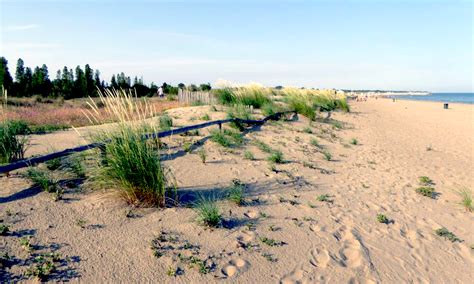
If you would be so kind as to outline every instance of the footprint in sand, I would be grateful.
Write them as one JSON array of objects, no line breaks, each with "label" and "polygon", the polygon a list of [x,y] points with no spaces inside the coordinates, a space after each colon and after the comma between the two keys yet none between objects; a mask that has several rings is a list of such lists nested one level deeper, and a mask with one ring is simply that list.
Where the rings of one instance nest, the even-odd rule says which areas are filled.
[{"label": "footprint in sand", "polygon": [[330,257],[328,251],[324,249],[319,250],[321,249],[316,248],[316,249],[311,250],[311,255],[310,264],[316,267],[321,268],[326,268],[330,260]]},{"label": "footprint in sand", "polygon": [[222,272],[226,277],[232,277],[238,273],[241,273],[247,270],[249,266],[248,262],[242,259],[238,258],[237,259],[231,260],[228,264],[223,267]]},{"label": "footprint in sand", "polygon": [[298,284],[303,283],[303,277],[304,271],[300,269],[296,269],[289,274],[283,277],[280,281],[281,284]]}]

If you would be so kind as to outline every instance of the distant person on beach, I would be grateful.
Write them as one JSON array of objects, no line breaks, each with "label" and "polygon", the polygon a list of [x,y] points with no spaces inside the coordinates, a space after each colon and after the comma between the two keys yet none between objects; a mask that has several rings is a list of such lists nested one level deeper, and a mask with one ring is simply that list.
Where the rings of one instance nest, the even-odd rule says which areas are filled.
[{"label": "distant person on beach", "polygon": [[161,87],[159,87],[157,93],[158,91],[158,95],[161,99],[161,97],[164,97],[163,87],[159,86]]}]

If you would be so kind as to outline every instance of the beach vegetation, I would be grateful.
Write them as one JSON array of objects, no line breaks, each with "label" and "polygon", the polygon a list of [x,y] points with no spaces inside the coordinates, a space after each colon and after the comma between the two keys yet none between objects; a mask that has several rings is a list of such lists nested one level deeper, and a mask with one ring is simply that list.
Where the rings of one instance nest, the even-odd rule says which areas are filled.
[{"label": "beach vegetation", "polygon": [[473,199],[473,195],[471,190],[467,188],[463,188],[458,191],[457,192],[461,200],[459,203],[466,211],[466,212],[470,212],[474,211]]},{"label": "beach vegetation", "polygon": [[60,168],[62,164],[62,163],[60,158],[56,158],[51,160],[50,160],[46,162],[45,163],[48,169],[49,170],[54,171]]},{"label": "beach vegetation", "polygon": [[208,121],[211,119],[209,115],[210,114],[205,113],[207,114],[204,114],[201,118],[201,120]]},{"label": "beach vegetation", "polygon": [[218,206],[215,200],[211,198],[207,198],[201,197],[201,199],[195,204],[194,209],[197,214],[197,222],[205,226],[212,227],[219,227],[222,223],[222,215]]},{"label": "beach vegetation", "polygon": [[448,240],[452,242],[461,242],[463,241],[459,238],[453,233],[446,228],[444,227],[443,227],[436,230],[435,229],[435,234],[438,236],[443,237]]},{"label": "beach vegetation", "polygon": [[231,147],[240,146],[243,142],[243,138],[241,134],[239,132],[233,131],[229,129],[223,129],[222,131],[218,130],[214,130],[210,133],[211,135],[210,140],[224,147]]},{"label": "beach vegetation", "polygon": [[170,130],[173,125],[173,121],[171,117],[167,114],[166,113],[160,117],[159,120],[159,126],[161,130]]},{"label": "beach vegetation", "polygon": [[[163,167],[155,147],[156,141],[143,139],[144,135],[150,132],[156,132],[154,125],[148,122],[145,118],[155,116],[153,108],[148,105],[146,100],[139,100],[134,99],[133,93],[122,90],[106,89],[104,94],[99,89],[99,97],[105,106],[102,110],[110,117],[114,117],[118,123],[112,127],[99,132],[93,136],[93,141],[104,144],[105,155],[99,165],[95,181],[100,185],[116,189],[125,200],[132,204],[136,204],[152,206],[165,206],[167,200],[172,199],[175,194],[175,186],[171,173]],[[91,112],[85,114],[93,121],[101,122],[99,117],[93,115],[99,113],[97,105],[94,100],[90,99]],[[166,115],[160,118],[160,128],[172,125],[172,119]]]},{"label": "beach vegetation", "polygon": [[274,163],[275,163],[279,164],[284,163],[284,159],[283,154],[280,150],[274,150],[274,152],[273,150],[268,158],[267,158],[269,162]]},{"label": "beach vegetation", "polygon": [[247,150],[244,153],[244,158],[248,160],[255,160],[255,156],[254,155],[251,151]]},{"label": "beach vegetation", "polygon": [[352,138],[350,141],[350,144],[354,145],[358,145],[359,143],[357,139],[356,138]]},{"label": "beach vegetation", "polygon": [[328,194],[322,194],[318,196],[317,195],[317,200],[321,202],[331,202],[330,197]]},{"label": "beach vegetation", "polygon": [[271,238],[263,237],[259,237],[260,241],[265,244],[272,247],[278,246],[282,246],[286,243],[285,242],[276,240]]},{"label": "beach vegetation", "polygon": [[313,132],[311,128],[309,127],[305,127],[303,130],[304,133],[312,134]]},{"label": "beach vegetation", "polygon": [[9,226],[5,224],[0,224],[0,234],[1,236],[5,236],[9,231]]},{"label": "beach vegetation", "polygon": [[52,193],[56,191],[58,187],[57,182],[53,181],[52,179],[47,172],[31,167],[29,167],[26,174],[26,177],[32,181],[34,185],[38,186],[44,191]]},{"label": "beach vegetation", "polygon": [[228,187],[227,199],[235,204],[240,206],[245,204],[245,195],[244,191],[245,189],[245,185],[240,182],[239,180],[235,179],[232,185],[229,189]]},{"label": "beach vegetation", "polygon": [[203,148],[201,148],[198,152],[198,154],[200,158],[202,163],[204,164],[206,163],[207,155],[206,150]]},{"label": "beach vegetation", "polygon": [[313,146],[320,148],[321,146],[316,138],[315,139],[314,137],[310,139],[310,144]]},{"label": "beach vegetation", "polygon": [[262,151],[266,153],[271,153],[273,150],[269,145],[264,142],[260,140],[255,140],[255,142],[254,142],[257,147]]},{"label": "beach vegetation", "polygon": [[425,186],[433,185],[434,184],[433,182],[429,177],[425,176],[420,176],[419,179],[419,184]]},{"label": "beach vegetation", "polygon": [[421,186],[423,187],[418,187],[416,190],[416,192],[422,195],[427,197],[434,198],[435,189],[433,187],[427,186]]},{"label": "beach vegetation", "polygon": [[389,219],[383,214],[377,214],[376,218],[379,223],[389,224],[387,223],[389,223]]},{"label": "beach vegetation", "polygon": [[327,151],[323,151],[322,153],[324,157],[325,160],[330,161],[332,160],[332,155],[331,153]]}]

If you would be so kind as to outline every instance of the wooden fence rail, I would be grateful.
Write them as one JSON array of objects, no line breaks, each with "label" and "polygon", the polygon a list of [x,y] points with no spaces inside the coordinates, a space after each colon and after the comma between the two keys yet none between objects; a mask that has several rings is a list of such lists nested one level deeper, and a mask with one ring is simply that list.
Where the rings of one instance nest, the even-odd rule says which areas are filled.
[{"label": "wooden fence rail", "polygon": [[[144,139],[155,139],[174,135],[197,129],[205,128],[213,125],[217,125],[221,128],[222,124],[233,122],[250,125],[262,125],[269,120],[278,120],[284,115],[290,113],[296,113],[293,111],[287,111],[285,112],[281,112],[268,116],[261,120],[246,120],[237,118],[231,119],[219,120],[193,125],[156,133],[152,133],[144,135]],[[7,173],[14,170],[31,166],[61,157],[67,156],[71,154],[85,151],[96,148],[104,148],[104,143],[92,143],[85,145],[76,147],[53,153],[47,154],[42,156],[25,159],[11,163],[6,165],[0,166],[0,173]]]}]

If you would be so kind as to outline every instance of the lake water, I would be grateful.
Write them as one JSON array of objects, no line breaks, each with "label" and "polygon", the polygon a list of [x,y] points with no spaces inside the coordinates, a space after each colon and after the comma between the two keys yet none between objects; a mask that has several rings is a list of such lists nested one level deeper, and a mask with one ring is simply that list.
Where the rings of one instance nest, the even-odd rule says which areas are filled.
[{"label": "lake water", "polygon": [[432,93],[432,94],[424,96],[411,95],[403,96],[393,96],[399,99],[415,100],[426,101],[449,102],[456,103],[463,103],[474,104],[474,93]]}]

